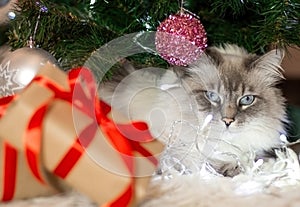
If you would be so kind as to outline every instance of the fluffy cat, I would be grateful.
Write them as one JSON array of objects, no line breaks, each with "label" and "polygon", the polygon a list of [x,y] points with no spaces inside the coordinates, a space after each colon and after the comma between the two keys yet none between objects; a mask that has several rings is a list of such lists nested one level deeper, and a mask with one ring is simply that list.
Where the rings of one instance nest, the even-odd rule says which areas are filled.
[{"label": "fluffy cat", "polygon": [[[262,56],[251,54],[236,45],[225,44],[221,47],[209,47],[198,61],[187,67],[173,68],[166,70],[155,68],[146,68],[133,71],[120,81],[107,82],[100,86],[100,97],[133,120],[143,120],[147,122],[154,136],[169,145],[176,142],[174,150],[168,151],[179,160],[183,160],[184,165],[189,165],[189,159],[200,157],[207,159],[216,171],[226,176],[234,176],[242,170],[239,164],[252,153],[255,157],[259,157],[275,148],[280,146],[280,135],[285,133],[284,124],[287,120],[285,110],[285,100],[277,84],[283,77],[280,65],[283,58],[283,52],[279,50],[273,50]],[[204,129],[203,124],[208,115],[213,118]]]}]

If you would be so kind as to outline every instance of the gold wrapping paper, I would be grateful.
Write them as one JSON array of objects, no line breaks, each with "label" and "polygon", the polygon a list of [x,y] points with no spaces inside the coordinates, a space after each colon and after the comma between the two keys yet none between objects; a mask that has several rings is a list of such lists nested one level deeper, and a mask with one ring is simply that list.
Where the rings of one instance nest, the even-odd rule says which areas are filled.
[{"label": "gold wrapping paper", "polygon": [[[23,157],[20,157],[17,173],[18,173],[17,187],[14,198],[25,198],[43,195],[49,195],[59,191],[54,189],[66,190],[70,186],[80,192],[88,196],[95,201],[100,204],[108,203],[123,193],[132,180],[124,162],[100,129],[99,127],[94,138],[71,171],[64,180],[53,175],[53,171],[73,144],[77,135],[87,126],[92,123],[93,120],[64,100],[56,100],[51,103],[43,122],[42,150],[41,157],[44,176],[51,185],[41,185],[32,175]],[[52,91],[39,85],[34,83],[21,93],[19,98],[11,104],[5,115],[0,121],[0,144],[2,144],[3,140],[7,140],[21,152],[23,149],[22,137],[28,121],[34,110],[53,95]],[[134,182],[135,189],[131,204],[133,205],[143,197],[150,178],[156,167],[146,158],[135,153],[134,163],[136,164]],[[48,64],[40,70],[39,74],[51,79],[67,90],[69,89],[67,75],[52,65]],[[155,139],[154,141],[142,144],[145,148],[151,152],[157,157],[163,149],[163,145]],[[120,122],[129,124],[131,121],[125,119],[121,116],[115,116],[116,112],[114,110],[114,121],[119,122],[116,117],[120,117]]]},{"label": "gold wrapping paper", "polygon": [[[24,90],[19,98],[15,101],[11,103],[9,107],[4,116],[0,120],[0,140],[1,154],[0,165],[3,169],[4,146],[4,142],[8,142],[8,143],[16,148],[18,152],[17,163],[18,161],[17,172],[16,187],[14,195],[14,199],[20,199],[29,198],[37,196],[41,196],[50,195],[58,192],[52,186],[45,184],[40,183],[33,175],[29,169],[25,157],[23,137],[24,132],[28,123],[28,120],[30,116],[34,111],[38,105],[46,100],[51,96],[51,92],[45,89],[36,90],[34,89],[38,88],[36,85],[32,85],[28,90]],[[3,178],[4,180],[3,170],[0,170],[0,175],[2,179],[0,183],[0,196],[3,195]],[[32,97],[29,99],[26,97]]]}]

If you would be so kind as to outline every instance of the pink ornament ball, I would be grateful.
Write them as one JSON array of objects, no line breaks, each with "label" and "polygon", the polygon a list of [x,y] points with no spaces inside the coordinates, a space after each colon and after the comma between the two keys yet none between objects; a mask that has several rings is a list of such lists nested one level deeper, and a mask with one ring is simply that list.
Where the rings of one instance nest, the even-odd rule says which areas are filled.
[{"label": "pink ornament ball", "polygon": [[206,32],[202,24],[199,19],[190,14],[186,13],[178,13],[180,14],[171,15],[166,19],[158,26],[155,38],[155,43],[158,54],[168,62],[173,65],[185,66],[197,60],[204,51],[207,46],[207,39]]}]

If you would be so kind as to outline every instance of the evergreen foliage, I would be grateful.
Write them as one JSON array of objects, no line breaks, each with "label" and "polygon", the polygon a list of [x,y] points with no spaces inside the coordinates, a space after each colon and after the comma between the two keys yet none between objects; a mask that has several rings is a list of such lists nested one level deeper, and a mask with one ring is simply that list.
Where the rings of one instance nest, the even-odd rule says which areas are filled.
[{"label": "evergreen foliage", "polygon": [[[34,38],[38,46],[48,51],[58,59],[65,70],[82,65],[92,52],[111,40],[126,34],[142,31],[155,31],[157,26],[170,14],[174,14],[180,10],[180,2],[176,1],[162,0],[96,0],[94,4],[87,0],[41,0],[39,5],[35,0],[18,0],[18,14],[15,20],[11,21],[8,33],[9,44],[15,49],[25,46],[28,39],[34,33],[34,29],[40,15],[37,31]],[[300,5],[299,0],[185,0],[183,7],[198,16],[206,29],[209,45],[219,44],[227,42],[237,44],[244,47],[251,52],[264,53],[272,47],[285,47],[289,45],[300,45]],[[139,64],[158,65],[166,63],[158,57],[146,53],[146,55],[137,55],[131,58]],[[41,4],[48,8],[48,12],[41,12]]]}]

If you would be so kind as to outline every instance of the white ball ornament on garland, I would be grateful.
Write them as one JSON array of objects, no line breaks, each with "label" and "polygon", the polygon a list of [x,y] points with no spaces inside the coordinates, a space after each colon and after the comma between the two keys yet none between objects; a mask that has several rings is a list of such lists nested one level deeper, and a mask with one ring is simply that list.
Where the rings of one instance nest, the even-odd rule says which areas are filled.
[{"label": "white ball ornament on garland", "polygon": [[0,63],[0,97],[4,97],[8,96],[13,95],[21,91],[24,87],[30,83],[30,82],[35,76],[40,68],[45,64],[49,62],[52,64],[58,65],[57,61],[51,54],[44,50],[40,48],[33,47],[32,43],[27,46],[16,50],[12,52],[5,57],[3,59]]}]

